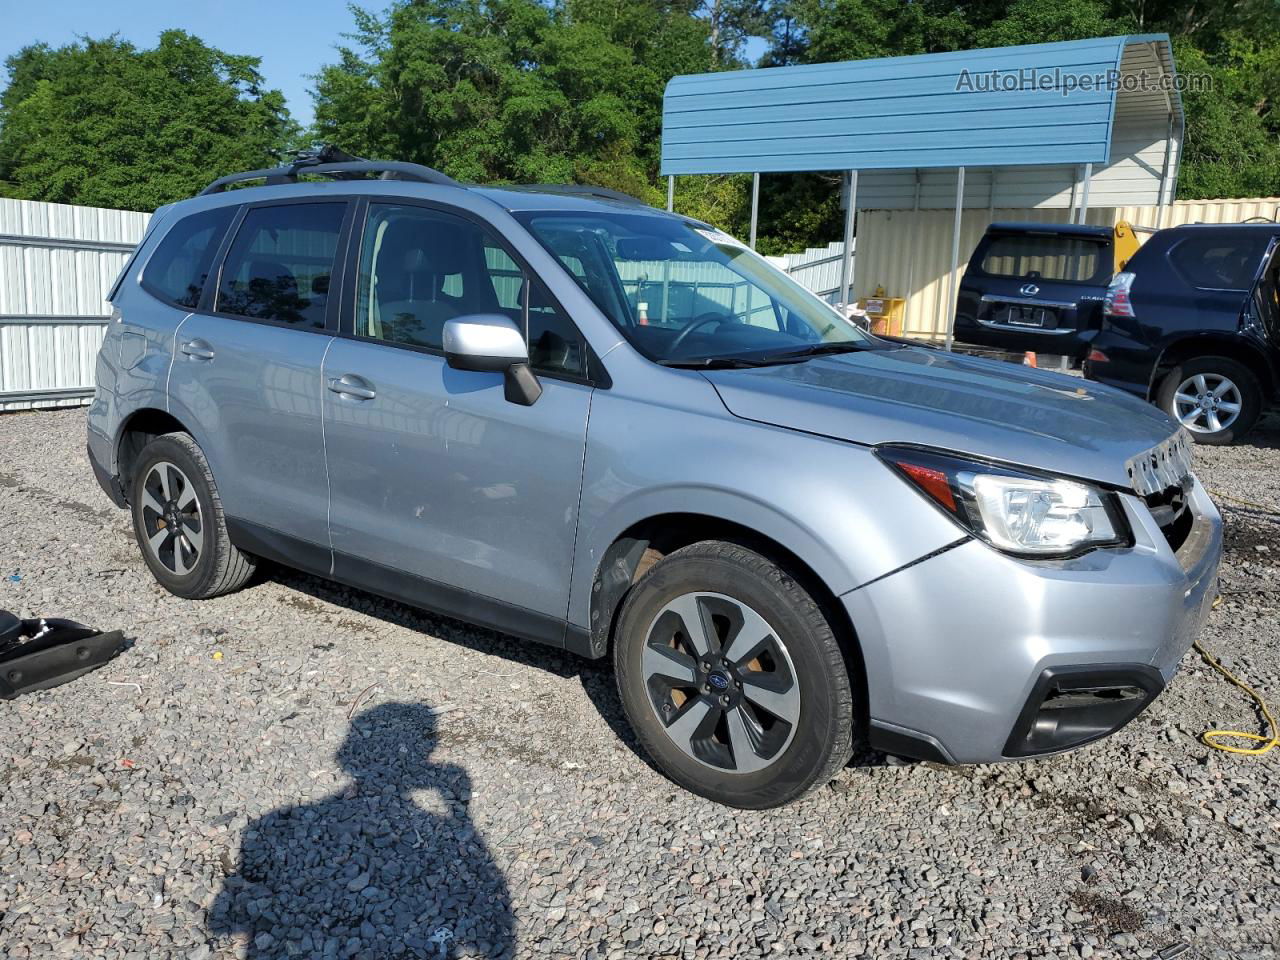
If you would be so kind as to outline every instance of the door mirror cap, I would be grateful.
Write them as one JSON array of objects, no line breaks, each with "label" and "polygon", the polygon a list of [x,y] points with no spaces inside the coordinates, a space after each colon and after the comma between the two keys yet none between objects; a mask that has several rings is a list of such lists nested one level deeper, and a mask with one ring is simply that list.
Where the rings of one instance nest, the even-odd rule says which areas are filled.
[{"label": "door mirror cap", "polygon": [[503,372],[515,365],[529,363],[528,350],[522,333],[512,320],[500,314],[473,314],[450,319],[443,326],[443,348],[448,364],[457,369],[473,371]]}]

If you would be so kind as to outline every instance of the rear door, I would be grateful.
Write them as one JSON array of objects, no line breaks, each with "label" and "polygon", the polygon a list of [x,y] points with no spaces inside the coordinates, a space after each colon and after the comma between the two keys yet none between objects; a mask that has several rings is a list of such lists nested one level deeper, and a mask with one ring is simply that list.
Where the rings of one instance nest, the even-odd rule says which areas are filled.
[{"label": "rear door", "polygon": [[1166,258],[1176,277],[1174,284],[1158,270],[1150,278],[1140,269],[1136,270],[1133,295],[1140,298],[1140,319],[1153,321],[1163,329],[1179,333],[1189,330],[1218,330],[1234,332],[1252,288],[1259,277],[1271,236],[1254,228],[1223,227],[1187,228],[1168,249]]},{"label": "rear door", "polygon": [[199,308],[179,327],[169,385],[173,413],[191,423],[206,453],[237,543],[270,555],[283,554],[303,566],[328,568],[328,492],[321,421],[321,367],[337,318],[335,271],[348,227],[349,205],[345,200],[314,199],[247,205],[229,235],[216,284],[209,284]]},{"label": "rear door", "polygon": [[[979,245],[964,278],[960,308],[973,318],[974,342],[1016,351],[1032,350],[1078,357],[1087,352],[1089,342],[1100,325],[1102,299],[1112,271],[1112,246],[1104,237],[1027,231],[988,234]],[[958,314],[957,333],[963,335]]]},{"label": "rear door", "polygon": [[1280,368],[1280,235],[1271,239],[1247,301],[1242,319],[1242,331],[1263,341],[1274,371]]}]

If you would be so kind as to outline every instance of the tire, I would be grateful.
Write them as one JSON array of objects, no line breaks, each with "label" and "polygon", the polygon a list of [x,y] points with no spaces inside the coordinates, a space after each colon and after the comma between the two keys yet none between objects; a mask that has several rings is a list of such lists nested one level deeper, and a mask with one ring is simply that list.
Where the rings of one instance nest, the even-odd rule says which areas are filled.
[{"label": "tire", "polygon": [[[832,779],[852,754],[854,718],[853,686],[841,644],[832,625],[812,596],[783,568],[747,547],[720,541],[703,541],[672,552],[648,570],[629,592],[619,616],[614,648],[616,678],[625,712],[645,750],[663,772],[685,789],[731,807],[763,809],[788,803]],[[704,630],[700,642],[693,637],[699,620]],[[703,657],[691,656],[700,645],[706,651]]]},{"label": "tire", "polygon": [[[1242,439],[1255,424],[1262,411],[1262,390],[1256,375],[1244,365],[1230,358],[1215,356],[1202,356],[1183,361],[1164,378],[1158,390],[1157,404],[1171,417],[1187,428],[1196,442],[1208,445],[1227,445]],[[1205,397],[1213,405],[1207,410],[1197,407],[1192,401]]]},{"label": "tire", "polygon": [[[152,440],[141,450],[130,484],[130,506],[136,538],[143,558],[158,582],[176,596],[192,599],[208,599],[242,588],[255,571],[256,561],[236,548],[229,540],[222,505],[207,461],[200,447],[185,433],[169,433]],[[172,529],[181,529],[181,536],[173,536]]]}]

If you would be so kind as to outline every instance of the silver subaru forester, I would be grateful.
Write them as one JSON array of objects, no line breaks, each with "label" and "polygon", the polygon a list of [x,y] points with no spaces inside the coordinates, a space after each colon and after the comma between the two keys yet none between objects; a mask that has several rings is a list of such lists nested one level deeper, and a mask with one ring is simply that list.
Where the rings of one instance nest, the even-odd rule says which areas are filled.
[{"label": "silver subaru forester", "polygon": [[1215,594],[1222,522],[1191,470],[1188,440],[1158,409],[1105,386],[867,335],[737,241],[708,225],[591,187],[478,188],[414,164],[313,160],[225,177],[195,198],[161,209],[112,292],[113,317],[97,363],[97,393],[89,414],[89,461],[106,492],[131,513],[142,556],[159,582],[178,596],[201,599],[241,588],[265,559],[593,659],[612,656],[623,707],[648,754],[679,785],[729,805],[759,808],[786,803],[832,778],[860,739],[886,752],[947,763],[985,762],[1060,752],[1103,737],[1131,720],[1161,692],[1202,625]]}]

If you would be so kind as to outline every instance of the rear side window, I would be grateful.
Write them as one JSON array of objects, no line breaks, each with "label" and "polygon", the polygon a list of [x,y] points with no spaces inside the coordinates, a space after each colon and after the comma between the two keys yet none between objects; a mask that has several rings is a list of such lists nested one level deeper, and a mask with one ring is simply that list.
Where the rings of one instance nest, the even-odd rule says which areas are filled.
[{"label": "rear side window", "polygon": [[989,238],[981,263],[981,271],[990,276],[1033,280],[1038,279],[1071,282],[1093,281],[1105,269],[1105,276],[1110,274],[1107,245],[1102,242],[1076,237],[1034,235],[999,235]]},{"label": "rear side window", "polygon": [[145,266],[141,282],[144,289],[161,300],[179,307],[195,309],[198,304],[213,261],[223,237],[237,210],[233,205],[196,213],[177,222],[160,243]]},{"label": "rear side window", "polygon": [[251,209],[246,215],[229,250],[221,274],[215,308],[217,312],[309,328],[324,328],[330,283],[345,210],[345,203],[318,203],[275,205]]},{"label": "rear side window", "polygon": [[1190,237],[1177,244],[1170,252],[1170,258],[1176,270],[1194,287],[1206,289],[1248,290],[1252,285],[1268,238],[1260,237],[1255,240],[1250,238]]}]

